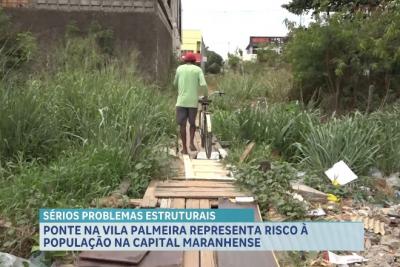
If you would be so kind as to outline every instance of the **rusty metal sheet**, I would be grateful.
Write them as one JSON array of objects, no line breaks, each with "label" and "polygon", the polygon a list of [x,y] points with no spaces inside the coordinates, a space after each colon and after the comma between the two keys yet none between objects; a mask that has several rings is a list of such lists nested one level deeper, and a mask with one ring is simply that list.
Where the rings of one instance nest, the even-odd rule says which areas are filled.
[{"label": "rusty metal sheet", "polygon": [[256,222],[262,221],[262,219],[258,211],[258,208],[256,203],[235,203],[230,201],[229,199],[223,198],[224,199],[219,199],[218,203],[218,207],[224,209],[253,209],[254,211],[254,218]]},{"label": "rusty metal sheet", "polygon": [[183,252],[169,251],[153,251],[155,252],[150,252],[138,266],[141,267],[182,267],[183,265]]},{"label": "rusty metal sheet", "polygon": [[[241,267],[245,266],[258,267],[279,267],[277,261],[273,252],[269,251],[242,251],[238,252],[226,251],[218,251],[217,254],[217,261],[218,267]],[[220,199],[219,202],[218,208],[227,209],[232,209],[249,208],[254,210],[255,217],[255,221],[262,221],[258,208],[257,204],[253,203],[246,203],[240,204],[231,202],[229,199]]]},{"label": "rusty metal sheet", "polygon": [[79,256],[80,259],[88,261],[96,261],[112,263],[123,264],[128,265],[132,265],[136,266],[137,265],[141,262],[148,252],[149,251],[127,252],[113,252],[89,251],[87,252],[82,252]]},{"label": "rusty metal sheet", "polygon": [[80,258],[76,265],[78,267],[137,267],[138,265],[125,264],[119,263],[105,262],[107,261],[101,262],[103,261],[96,261],[81,259]]}]

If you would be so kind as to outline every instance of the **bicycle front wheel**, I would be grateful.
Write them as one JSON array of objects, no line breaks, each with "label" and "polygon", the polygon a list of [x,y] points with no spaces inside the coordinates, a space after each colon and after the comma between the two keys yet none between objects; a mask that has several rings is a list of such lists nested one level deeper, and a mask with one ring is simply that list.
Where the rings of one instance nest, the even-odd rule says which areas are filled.
[{"label": "bicycle front wheel", "polygon": [[212,133],[206,133],[205,136],[205,150],[207,158],[209,159],[211,158],[212,150]]},{"label": "bicycle front wheel", "polygon": [[207,158],[210,159],[212,151],[212,138],[211,125],[211,121],[207,119],[210,119],[210,117],[207,118],[207,114],[204,114],[203,124],[203,142]]}]

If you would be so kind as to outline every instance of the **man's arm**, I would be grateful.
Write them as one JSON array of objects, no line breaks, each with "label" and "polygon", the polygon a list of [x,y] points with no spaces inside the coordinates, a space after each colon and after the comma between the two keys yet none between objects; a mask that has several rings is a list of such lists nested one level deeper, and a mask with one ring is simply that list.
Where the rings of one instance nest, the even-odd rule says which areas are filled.
[{"label": "man's arm", "polygon": [[208,96],[208,88],[206,80],[204,74],[202,70],[200,70],[199,75],[199,84],[202,90],[204,96]]}]

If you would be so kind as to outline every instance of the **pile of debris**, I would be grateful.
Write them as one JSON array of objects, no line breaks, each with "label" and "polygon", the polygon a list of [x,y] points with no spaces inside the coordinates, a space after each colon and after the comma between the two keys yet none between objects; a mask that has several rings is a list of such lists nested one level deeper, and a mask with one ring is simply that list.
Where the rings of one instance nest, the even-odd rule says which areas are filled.
[{"label": "pile of debris", "polygon": [[[339,200],[336,196],[322,192],[313,188],[300,183],[293,183],[292,186],[294,193],[291,193],[294,198],[305,203],[308,209],[307,217],[311,220],[363,222],[365,233],[365,250],[358,255],[352,252],[335,254],[329,251],[321,252],[318,257],[311,262],[309,266],[332,266],[332,264],[339,266],[352,266],[387,267],[400,266],[400,204],[386,207],[370,204],[357,202],[350,199],[343,199]],[[325,173],[334,185],[341,186],[351,182],[358,178],[344,162],[340,162]],[[272,221],[283,221],[287,219],[277,214],[275,210],[270,210],[268,219]],[[398,188],[390,188],[386,185],[381,189],[394,191]]]}]

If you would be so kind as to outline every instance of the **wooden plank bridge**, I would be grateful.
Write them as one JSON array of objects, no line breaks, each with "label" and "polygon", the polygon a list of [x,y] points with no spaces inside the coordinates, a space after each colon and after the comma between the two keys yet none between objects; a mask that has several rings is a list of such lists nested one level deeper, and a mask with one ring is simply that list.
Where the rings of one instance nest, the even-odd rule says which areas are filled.
[{"label": "wooden plank bridge", "polygon": [[[262,221],[258,206],[255,202],[242,204],[235,201],[237,197],[251,197],[250,193],[240,190],[234,183],[234,177],[219,160],[198,160],[185,156],[181,156],[184,172],[183,176],[172,179],[160,181],[151,181],[142,200],[132,201],[141,208],[208,209],[227,208],[231,209],[240,208],[250,208],[255,210],[255,221]],[[274,253],[270,251],[255,252],[247,251],[235,252],[227,251],[223,252],[203,251],[168,252],[146,252],[84,252],[79,255],[78,267],[103,267],[107,266],[114,267],[126,266],[137,267],[242,267],[246,266],[253,267],[279,267]],[[199,136],[196,134],[196,141],[199,145]]]}]

